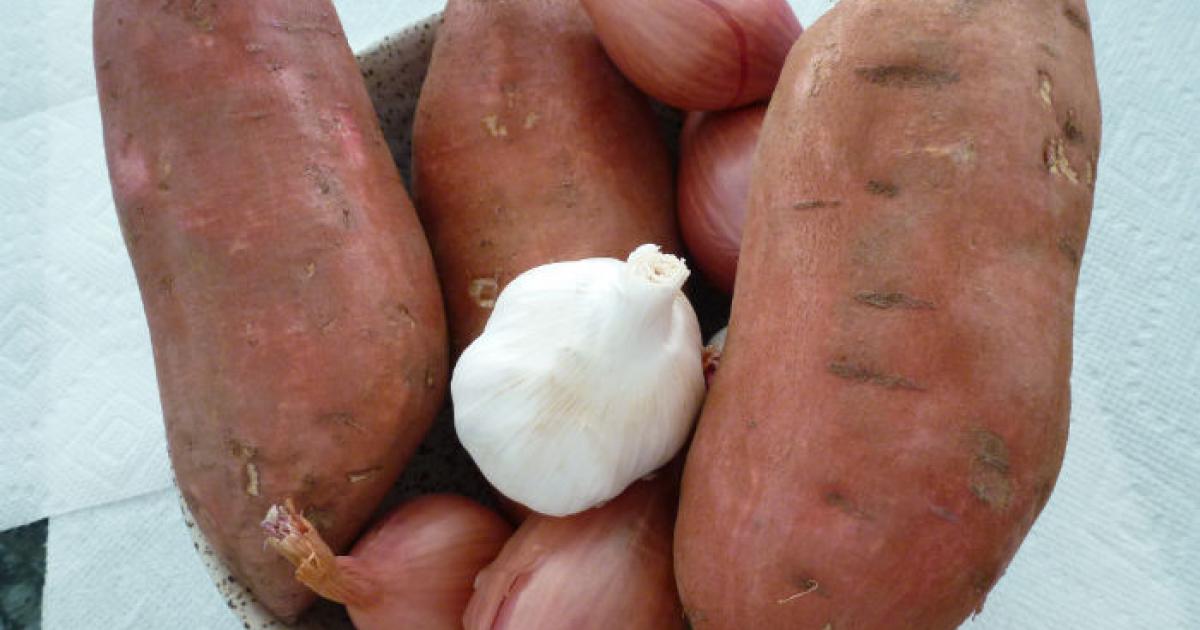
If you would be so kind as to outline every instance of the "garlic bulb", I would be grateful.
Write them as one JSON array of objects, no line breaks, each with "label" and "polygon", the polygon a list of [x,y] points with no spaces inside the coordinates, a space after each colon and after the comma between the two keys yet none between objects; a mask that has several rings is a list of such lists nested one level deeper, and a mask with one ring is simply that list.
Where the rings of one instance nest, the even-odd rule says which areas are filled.
[{"label": "garlic bulb", "polygon": [[482,334],[462,353],[451,379],[456,433],[486,478],[504,495],[546,515],[564,516],[585,510],[615,497],[637,479],[662,466],[683,446],[704,396],[705,385],[701,362],[702,343],[695,311],[680,290],[689,273],[681,259],[660,252],[657,245],[641,245],[624,262],[604,257],[543,265],[517,276],[500,294]]}]

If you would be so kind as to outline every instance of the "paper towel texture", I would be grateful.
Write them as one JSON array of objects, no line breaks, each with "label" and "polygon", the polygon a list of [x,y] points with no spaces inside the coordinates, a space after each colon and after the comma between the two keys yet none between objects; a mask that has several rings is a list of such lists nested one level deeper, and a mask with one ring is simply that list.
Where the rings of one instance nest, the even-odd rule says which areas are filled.
[{"label": "paper towel texture", "polygon": [[47,544],[47,575],[43,598],[43,627],[48,630],[195,628],[216,630],[240,627],[203,569],[186,531],[175,490],[163,490],[148,495],[54,518],[50,522]]},{"label": "paper towel texture", "polygon": [[[0,529],[60,513],[51,521],[44,621],[47,628],[240,627],[210,585],[182,525],[173,493],[163,491],[101,507],[91,507],[167,487],[169,481],[149,345],[132,273],[121,243],[106,178],[90,59],[90,0],[16,2],[0,28],[0,66],[6,73],[0,88],[0,407]],[[970,630],[1085,628],[1103,630],[1200,628],[1200,430],[1200,207],[1200,68],[1200,4],[1191,0],[1091,1],[1091,12],[1104,114],[1104,135],[1095,207],[1078,293],[1072,424],[1064,470],[1049,505]],[[442,6],[438,0],[340,0],[335,2],[356,50]],[[805,26],[833,5],[829,0],[796,0],[792,3]]]},{"label": "paper towel texture", "polygon": [[74,100],[0,124],[0,187],[0,210],[4,234],[0,250],[0,406],[7,418],[0,428],[0,528],[9,528],[44,517],[166,488],[170,480],[149,339],[132,269],[119,232],[105,169],[98,107],[94,96]]}]

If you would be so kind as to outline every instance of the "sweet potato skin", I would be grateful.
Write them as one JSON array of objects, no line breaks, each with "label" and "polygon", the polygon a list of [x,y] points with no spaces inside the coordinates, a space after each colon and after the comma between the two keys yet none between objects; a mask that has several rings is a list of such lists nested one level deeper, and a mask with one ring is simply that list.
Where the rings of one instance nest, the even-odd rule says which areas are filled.
[{"label": "sweet potato skin", "polygon": [[258,525],[270,505],[293,496],[335,550],[346,549],[417,445],[443,401],[448,367],[444,317],[430,251],[384,140],[334,9],[328,0],[260,0],[253,2],[98,0],[94,14],[95,60],[108,163],[119,219],[141,291],[151,335],[171,459],[179,489],[205,535],[235,575],[277,616],[292,620],[313,598],[292,576],[291,566],[264,546]]},{"label": "sweet potato skin", "polygon": [[482,330],[498,292],[518,273],[548,262],[603,256],[624,259],[638,244],[657,243],[669,251],[677,249],[672,172],[667,150],[648,100],[625,80],[606,57],[578,0],[525,0],[510,2],[448,1],[415,115],[413,140],[414,200],[431,244],[443,286],[453,354],[457,356]]},{"label": "sweet potato skin", "polygon": [[1062,460],[1068,429],[1073,301],[1089,221],[1100,141],[1100,110],[1086,6],[1083,1],[1000,0],[843,0],[806,32],[792,52],[768,111],[756,157],[728,341],[689,452],[676,531],[676,575],[686,612],[695,628],[952,629],[981,605],[1051,494]]}]

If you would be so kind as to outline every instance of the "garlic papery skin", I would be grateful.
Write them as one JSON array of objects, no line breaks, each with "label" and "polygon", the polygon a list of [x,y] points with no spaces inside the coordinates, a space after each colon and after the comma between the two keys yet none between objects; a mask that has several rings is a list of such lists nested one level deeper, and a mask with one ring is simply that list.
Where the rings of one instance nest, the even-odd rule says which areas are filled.
[{"label": "garlic papery skin", "polygon": [[617,496],[631,483],[668,462],[685,443],[706,392],[701,360],[702,341],[696,314],[681,288],[689,273],[683,260],[660,252],[657,245],[641,245],[624,261],[604,257],[541,265],[518,276],[501,292],[483,332],[461,355],[453,373],[450,386],[457,436],[489,482],[502,494],[544,515],[565,516],[591,508]]}]

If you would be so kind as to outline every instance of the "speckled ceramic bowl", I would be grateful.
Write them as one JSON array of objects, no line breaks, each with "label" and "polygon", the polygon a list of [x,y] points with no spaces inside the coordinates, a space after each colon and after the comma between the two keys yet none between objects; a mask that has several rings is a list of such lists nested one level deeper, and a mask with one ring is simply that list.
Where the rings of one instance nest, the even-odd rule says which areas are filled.
[{"label": "speckled ceramic bowl", "polygon": [[[440,13],[402,29],[358,54],[357,58],[387,141],[406,184],[410,183],[411,126],[418,96],[426,73],[437,28],[441,20]],[[429,492],[456,492],[476,499],[495,508],[495,501],[486,483],[458,442],[453,429],[452,419],[447,408],[440,415],[394,488],[377,511],[386,511],[404,499]],[[186,524],[204,564],[231,610],[248,630],[286,627],[256,602],[252,594],[229,573],[204,538],[181,498]],[[320,599],[293,627],[305,630],[348,630],[352,627],[343,607]],[[728,307],[711,289],[689,283],[706,338],[722,325]],[[675,152],[682,116],[678,111],[656,104],[656,109],[663,124],[663,133],[671,149]]]}]

